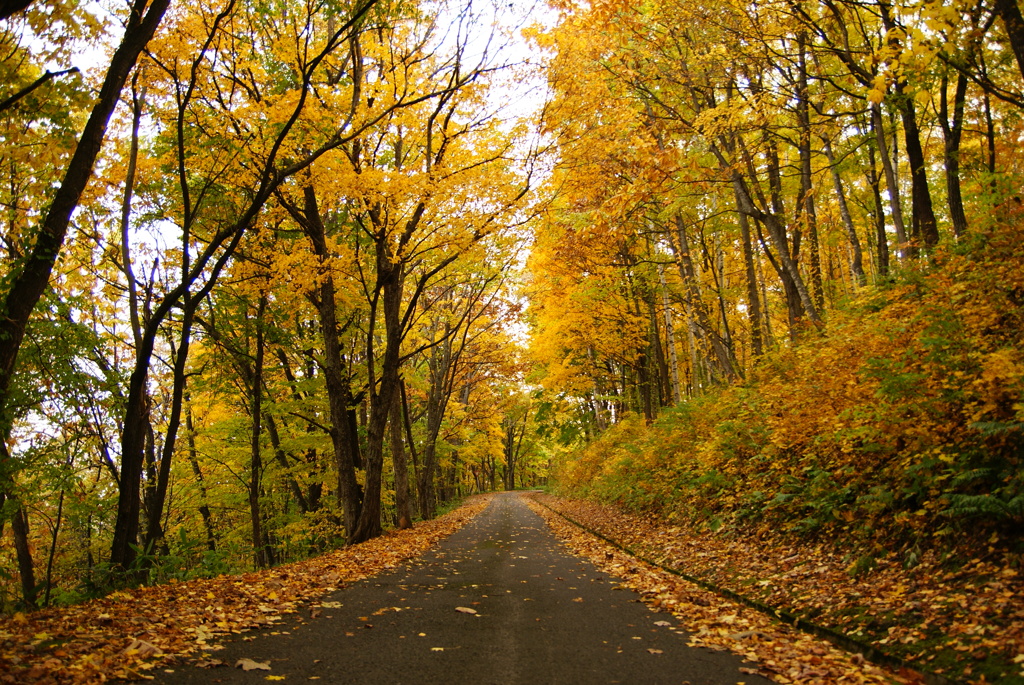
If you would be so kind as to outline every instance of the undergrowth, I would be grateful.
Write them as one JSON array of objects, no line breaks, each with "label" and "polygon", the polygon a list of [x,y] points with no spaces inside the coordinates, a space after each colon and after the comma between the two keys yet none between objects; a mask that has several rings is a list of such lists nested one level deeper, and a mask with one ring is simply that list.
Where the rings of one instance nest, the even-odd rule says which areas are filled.
[{"label": "undergrowth", "polygon": [[[825,333],[806,332],[796,344],[766,354],[744,381],[664,410],[651,426],[638,417],[627,417],[555,466],[560,490],[718,529],[766,526],[802,535],[831,536],[843,545],[898,552],[908,566],[927,548],[986,547],[999,542],[1020,563],[1020,530],[1024,530],[1024,477],[1021,466],[1024,449],[1024,269],[1024,225],[975,234],[968,244],[938,252],[927,264],[902,270],[887,286],[867,289],[830,313]],[[851,564],[851,574],[870,570],[870,554]]]}]

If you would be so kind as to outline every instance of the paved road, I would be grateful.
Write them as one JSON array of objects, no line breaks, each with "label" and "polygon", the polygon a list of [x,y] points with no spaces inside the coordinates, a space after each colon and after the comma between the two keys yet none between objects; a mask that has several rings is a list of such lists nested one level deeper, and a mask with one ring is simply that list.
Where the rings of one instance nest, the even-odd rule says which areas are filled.
[{"label": "paved road", "polygon": [[[236,640],[214,656],[232,665],[242,657],[271,664],[271,671],[221,668],[205,670],[189,665],[178,666],[173,674],[159,674],[158,681],[170,683],[267,683],[267,676],[285,676],[285,682],[308,682],[415,685],[469,683],[474,685],[626,683],[692,685],[762,685],[770,681],[740,672],[741,659],[730,654],[688,647],[670,615],[649,612],[633,591],[618,589],[616,579],[607,577],[586,561],[569,554],[515,492],[495,496],[485,512],[416,561],[348,587],[323,600],[328,606],[318,618],[263,631],[252,641]],[[474,609],[476,614],[458,612],[455,607]],[[669,619],[672,627],[654,625]]]}]

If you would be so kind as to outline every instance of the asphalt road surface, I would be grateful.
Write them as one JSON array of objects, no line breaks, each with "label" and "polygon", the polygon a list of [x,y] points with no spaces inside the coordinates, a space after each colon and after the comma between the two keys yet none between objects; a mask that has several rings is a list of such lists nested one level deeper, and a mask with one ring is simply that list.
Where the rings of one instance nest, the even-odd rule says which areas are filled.
[{"label": "asphalt road surface", "polygon": [[[211,655],[230,665],[206,670],[187,663],[175,666],[173,673],[158,672],[157,681],[169,683],[265,683],[269,681],[377,684],[590,684],[609,683],[717,685],[766,684],[765,678],[740,672],[742,661],[733,654],[688,647],[671,614],[651,612],[633,591],[618,588],[617,581],[567,551],[516,492],[496,495],[486,511],[417,560],[355,584],[324,598],[322,614],[310,620],[308,610],[273,627],[225,643],[226,648]],[[271,669],[246,671],[230,667],[242,658],[269,665]]]}]

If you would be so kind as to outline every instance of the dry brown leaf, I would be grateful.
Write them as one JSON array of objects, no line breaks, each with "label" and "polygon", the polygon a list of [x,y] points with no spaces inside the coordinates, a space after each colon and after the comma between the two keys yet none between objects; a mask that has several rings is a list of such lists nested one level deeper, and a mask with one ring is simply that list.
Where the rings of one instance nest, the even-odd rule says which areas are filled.
[{"label": "dry brown leaf", "polygon": [[244,658],[236,661],[235,668],[240,668],[244,671],[261,670],[271,670],[271,666],[266,662],[257,662],[251,659]]}]

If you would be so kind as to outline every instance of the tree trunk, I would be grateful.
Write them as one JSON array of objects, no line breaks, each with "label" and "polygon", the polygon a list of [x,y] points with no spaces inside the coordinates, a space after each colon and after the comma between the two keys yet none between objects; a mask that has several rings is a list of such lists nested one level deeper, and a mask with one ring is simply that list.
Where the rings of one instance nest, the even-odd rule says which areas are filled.
[{"label": "tree trunk", "polygon": [[912,190],[912,210],[915,223],[918,227],[926,248],[933,248],[939,243],[939,235],[930,192],[926,166],[913,99],[905,96],[902,82],[897,84],[900,106],[900,112],[903,123],[907,160],[911,170]]},{"label": "tree trunk", "polygon": [[[381,295],[385,334],[385,347],[380,367],[379,377],[375,380],[371,374],[368,386],[370,412],[367,428],[367,443],[365,457],[365,484],[363,504],[354,532],[348,544],[356,544],[381,535],[381,496],[383,465],[383,451],[387,422],[399,388],[401,361],[400,348],[404,333],[404,323],[401,315],[403,294],[406,275],[404,261],[393,261],[386,230],[377,242],[376,257],[377,290]],[[372,318],[367,328],[369,339],[375,335]],[[367,355],[367,363],[371,368],[375,361],[372,353]],[[422,216],[422,206],[418,213]]]},{"label": "tree trunk", "polygon": [[177,434],[180,426],[186,379],[186,368],[191,336],[191,331],[198,302],[186,294],[182,322],[181,338],[174,358],[171,406],[155,486],[152,492],[152,498],[148,503],[146,536],[144,542],[144,549],[156,549],[156,545],[163,537],[164,533],[160,524],[170,480],[170,468],[175,449]]},{"label": "tree trunk", "polygon": [[[198,509],[203,520],[208,551],[216,551],[216,538],[212,522],[212,513],[209,506],[209,499],[204,477],[199,464],[195,438],[195,431],[191,407],[189,406],[186,412],[187,454],[193,473],[196,477],[198,487],[200,494],[200,504]],[[186,397],[186,402],[190,401]]]},{"label": "tree trunk", "polygon": [[804,310],[808,317],[817,328],[823,328],[823,323],[806,287],[795,263],[786,247],[785,233],[783,228],[774,214],[759,210],[753,202],[746,185],[738,171],[732,170],[732,176],[733,186],[739,210],[764,224],[775,247],[782,267],[788,273],[796,290]]},{"label": "tree trunk", "polygon": [[677,213],[674,218],[676,231],[674,236],[678,241],[678,249],[670,233],[670,245],[674,250],[680,274],[684,284],[686,301],[691,308],[698,328],[694,332],[698,342],[705,342],[713,354],[714,366],[720,379],[733,380],[737,377],[734,360],[728,346],[720,337],[711,321],[709,312],[702,298],[683,218]]},{"label": "tree trunk", "polygon": [[758,292],[753,248],[748,216],[742,212],[737,212],[741,233],[741,239],[744,261],[745,278],[747,293],[747,314],[750,327],[751,345],[751,355],[756,359],[763,355],[764,349],[761,327],[761,313],[760,298]]},{"label": "tree trunk", "polygon": [[669,406],[673,403],[671,397],[671,385],[665,350],[662,344],[658,313],[653,290],[649,290],[646,297],[648,308],[648,314],[650,322],[649,329],[650,344],[655,353],[654,357],[658,374],[658,397],[660,406]]},{"label": "tree trunk", "polygon": [[823,140],[823,149],[830,166],[830,171],[844,227],[848,238],[851,251],[850,268],[854,283],[859,287],[863,287],[867,281],[863,266],[862,248],[846,199],[843,183],[837,165],[830,140],[826,136]]},{"label": "tree trunk", "polygon": [[947,195],[954,235],[958,240],[967,232],[967,221],[964,209],[960,181],[960,146],[968,81],[963,73],[958,72],[954,95],[952,121],[949,116],[948,93],[948,76],[943,74],[940,90],[940,108],[939,117],[943,132]]},{"label": "tree trunk", "polygon": [[291,467],[287,455],[283,449],[276,421],[271,413],[265,416],[268,433],[275,458],[283,470],[283,475],[291,493],[299,507],[301,513],[305,514],[311,511],[310,505],[301,487],[291,472]]},{"label": "tree trunk", "polygon": [[875,135],[877,150],[881,160],[890,202],[890,206],[898,245],[898,254],[902,258],[908,248],[908,239],[901,207],[899,187],[894,166],[887,147],[883,119],[880,106],[873,103],[870,108],[871,116],[871,125]]},{"label": "tree trunk", "polygon": [[21,583],[23,600],[26,606],[33,609],[37,607],[37,593],[33,560],[29,543],[29,523],[24,508],[19,502],[15,502],[17,506],[12,517],[12,533],[14,537],[19,574]]},{"label": "tree trunk", "polygon": [[820,250],[812,174],[810,105],[806,60],[806,34],[801,32],[798,37],[799,56],[798,61],[797,105],[797,116],[800,127],[798,149],[800,164],[800,200],[798,204],[798,214],[802,214],[810,244],[809,266],[811,291],[814,303],[819,312],[824,309],[824,294]]},{"label": "tree trunk", "polygon": [[65,490],[61,489],[59,497],[57,515],[54,524],[51,536],[51,544],[47,561],[45,583],[45,591],[43,605],[49,607],[51,596],[51,592],[53,587],[52,580],[52,574],[60,528],[62,523],[63,507],[65,499]]},{"label": "tree trunk", "polygon": [[350,410],[354,403],[350,384],[342,358],[336,310],[336,291],[330,268],[330,255],[327,248],[325,227],[320,212],[314,188],[307,186],[304,190],[304,205],[302,211],[290,209],[292,215],[303,229],[324,272],[314,304],[318,307],[321,333],[324,346],[323,367],[331,421],[331,436],[338,477],[338,490],[343,510],[343,518],[347,536],[351,539],[361,512],[363,495],[356,478],[355,464],[358,453],[358,435],[351,425]]},{"label": "tree trunk", "polygon": [[261,483],[263,470],[261,448],[262,424],[262,394],[264,353],[265,349],[263,325],[267,299],[266,295],[262,295],[259,301],[255,322],[256,334],[256,346],[250,392],[251,434],[251,459],[248,498],[255,567],[260,568],[270,567],[270,553],[264,537],[260,505]]},{"label": "tree trunk", "polygon": [[[83,130],[62,181],[41,223],[39,234],[24,263],[10,271],[10,287],[4,295],[0,309],[4,314],[0,319],[0,436],[8,436],[12,421],[8,406],[11,379],[30,315],[47,287],[52,269],[61,251],[71,217],[92,174],[93,166],[101,148],[110,117],[118,103],[120,94],[139,55],[152,37],[169,5],[169,0],[155,0],[147,7],[145,0],[134,0],[122,41],[113,54],[97,99]],[[8,473],[7,464],[0,462],[0,473]],[[0,481],[0,489],[6,490],[6,484]],[[0,456],[6,457],[6,450]]]},{"label": "tree trunk", "polygon": [[673,405],[678,405],[682,399],[682,395],[679,374],[679,365],[676,348],[672,313],[663,265],[659,263],[658,268],[662,302],[664,313],[671,387],[671,397]]},{"label": "tree trunk", "polygon": [[876,244],[876,264],[878,280],[882,281],[888,279],[889,269],[889,254],[888,241],[885,226],[884,210],[880,188],[880,183],[875,164],[875,149],[873,144],[868,144],[868,151],[869,160],[865,172],[868,184],[871,189],[874,206],[873,214]]},{"label": "tree trunk", "polygon": [[1017,0],[995,0],[994,7],[1004,24],[1004,28],[1012,49],[1022,77],[1024,77],[1024,18]]},{"label": "tree trunk", "polygon": [[394,471],[395,491],[395,500],[398,528],[405,529],[412,527],[412,513],[410,503],[408,473],[408,467],[403,442],[403,418],[402,403],[395,401],[393,405],[391,418],[389,422],[390,430],[392,459]]}]

